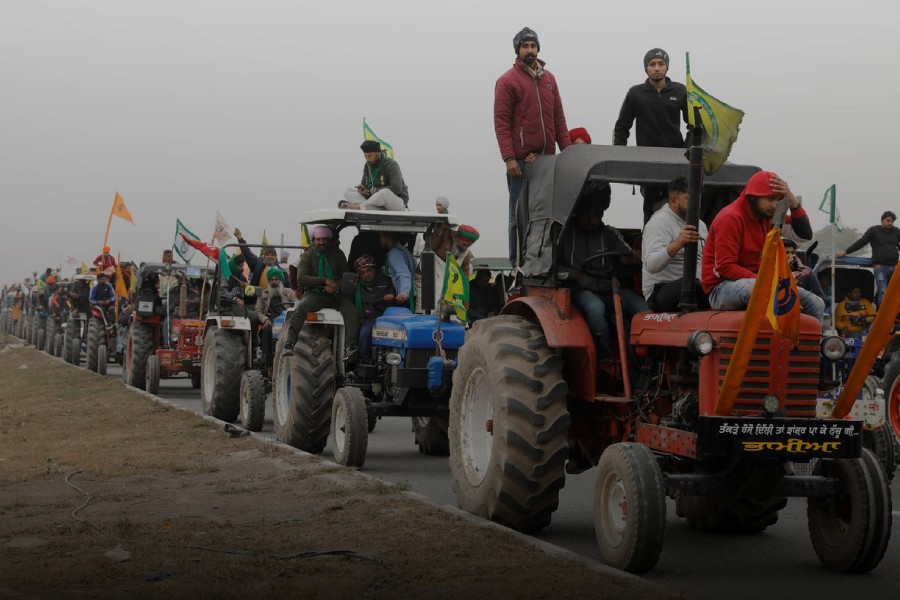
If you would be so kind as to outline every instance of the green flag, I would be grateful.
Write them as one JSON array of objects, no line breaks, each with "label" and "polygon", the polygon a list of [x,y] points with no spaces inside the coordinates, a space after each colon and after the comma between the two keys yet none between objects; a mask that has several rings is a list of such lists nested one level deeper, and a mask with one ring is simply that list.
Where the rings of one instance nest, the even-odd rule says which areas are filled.
[{"label": "green flag", "polygon": [[174,252],[186,263],[190,263],[196,252],[196,248],[188,243],[185,239],[185,237],[195,240],[200,240],[198,236],[185,227],[179,219],[176,219],[176,232],[173,247]]},{"label": "green flag", "polygon": [[837,230],[839,232],[843,231],[843,223],[839,212],[836,206],[836,184],[832,184],[826,191],[819,208],[820,211],[829,214],[829,223],[833,225]]},{"label": "green flag", "polygon": [[393,160],[394,156],[392,145],[379,138],[369,126],[368,126],[364,117],[363,122],[364,141],[378,141],[382,148],[383,155]]},{"label": "green flag", "polygon": [[224,248],[219,249],[219,265],[222,278],[226,280],[232,276],[232,272],[229,264],[229,260]]},{"label": "green flag", "polygon": [[700,116],[704,129],[704,139],[703,143],[704,155],[704,172],[708,175],[715,173],[728,158],[732,146],[737,139],[739,128],[744,112],[720,101],[708,93],[696,84],[691,78],[689,52],[686,56],[687,74],[686,84],[687,90],[687,105],[689,123],[694,126],[694,107],[700,107]]}]

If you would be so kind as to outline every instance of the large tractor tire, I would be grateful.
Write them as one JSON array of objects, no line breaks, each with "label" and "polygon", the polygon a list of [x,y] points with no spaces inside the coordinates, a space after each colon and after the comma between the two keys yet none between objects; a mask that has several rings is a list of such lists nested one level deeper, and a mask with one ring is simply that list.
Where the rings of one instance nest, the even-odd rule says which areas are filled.
[{"label": "large tractor tire", "polygon": [[53,350],[52,354],[56,357],[60,357],[63,355],[64,341],[64,336],[61,331],[57,330],[55,333],[53,343]]},{"label": "large tractor tire", "polygon": [[98,372],[97,363],[98,365],[97,357],[98,349],[100,345],[102,335],[103,325],[100,320],[92,318],[89,322],[88,330],[86,356],[86,367],[89,371]]},{"label": "large tractor tire", "polygon": [[884,555],[890,538],[892,519],[892,503],[889,484],[879,461],[870,450],[863,448],[863,456],[858,459],[818,460],[813,474],[837,477],[843,483],[839,495],[807,498],[807,513],[810,535],[814,549],[821,562],[829,569],[847,572],[868,572],[878,565]]},{"label": "large tractor tire", "polygon": [[368,436],[366,403],[363,395],[359,389],[348,387],[342,387],[335,393],[331,418],[331,432],[333,455],[336,462],[345,466],[356,468],[361,468],[365,461]]},{"label": "large tractor tire", "polygon": [[202,358],[201,396],[204,413],[226,422],[236,421],[240,411],[239,400],[241,378],[245,365],[244,359],[246,350],[243,333],[239,331],[227,331],[211,325],[204,337],[204,346]]},{"label": "large tractor tire", "polygon": [[57,332],[57,325],[56,321],[52,319],[48,319],[43,347],[42,348],[46,353],[52,356],[54,355],[54,348],[55,336]]},{"label": "large tractor tire", "polygon": [[459,353],[459,364],[453,376],[449,429],[451,477],[459,508],[524,532],[536,531],[550,523],[552,514],[558,507],[559,493],[565,482],[565,463],[568,456],[567,434],[570,418],[567,409],[568,386],[562,375],[563,359],[550,348],[539,325],[517,316],[500,316],[476,321]]},{"label": "large tractor tire", "polygon": [[324,329],[314,326],[305,326],[298,337],[292,357],[279,356],[279,360],[284,362],[279,365],[274,397],[276,439],[313,454],[321,453],[325,447],[329,433],[333,400],[335,393],[336,365],[331,341]]},{"label": "large tractor tire", "polygon": [[108,358],[108,350],[105,343],[98,346],[97,359],[97,373],[104,376],[107,374]]},{"label": "large tractor tire", "polygon": [[256,370],[250,370],[243,373],[240,383],[240,424],[249,431],[258,432],[262,430],[264,424],[266,395],[265,384],[262,374]]},{"label": "large tractor tire", "polygon": [[148,393],[156,395],[159,391],[160,373],[159,357],[155,354],[151,354],[147,360],[145,375],[145,389]]},{"label": "large tractor tire", "polygon": [[46,350],[46,342],[47,336],[46,338],[47,331],[43,327],[37,331],[36,341],[35,345],[37,349],[44,351]]},{"label": "large tractor tire", "polygon": [[439,456],[449,456],[448,418],[444,416],[432,416],[430,417],[412,417],[412,425],[415,442],[418,446],[419,452],[426,455]]},{"label": "large tractor tire", "polygon": [[655,567],[660,555],[665,535],[666,523],[666,496],[662,472],[652,452],[644,445],[633,443],[618,443],[607,447],[603,452],[598,463],[593,499],[593,512],[595,531],[602,561],[615,568],[633,573],[643,573]]},{"label": "large tractor tire", "polygon": [[152,326],[136,322],[130,325],[127,344],[125,350],[125,363],[123,370],[126,384],[139,389],[145,389],[146,383],[146,373],[147,361],[154,351],[153,332]]},{"label": "large tractor tire", "polygon": [[31,339],[31,332],[33,324],[34,318],[33,313],[30,313],[25,316],[24,325],[21,337],[25,343],[30,343]]}]

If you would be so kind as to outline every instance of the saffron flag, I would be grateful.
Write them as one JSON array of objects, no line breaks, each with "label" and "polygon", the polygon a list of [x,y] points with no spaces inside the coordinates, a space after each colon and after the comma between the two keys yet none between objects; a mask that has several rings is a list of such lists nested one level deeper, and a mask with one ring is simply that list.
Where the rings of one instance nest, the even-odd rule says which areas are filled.
[{"label": "saffron flag", "polygon": [[464,323],[468,322],[467,312],[469,301],[469,284],[468,279],[462,271],[452,254],[448,252],[445,269],[443,287],[442,298],[445,303],[454,307],[458,319]]},{"label": "saffron flag", "polygon": [[819,208],[820,211],[829,214],[829,223],[833,225],[837,230],[839,232],[843,231],[844,226],[839,212],[836,206],[836,184],[832,184],[826,191]]},{"label": "saffron flag", "polygon": [[132,216],[126,206],[123,199],[117,191],[116,193],[111,213],[111,215],[121,218],[134,224]]},{"label": "saffron flag", "polygon": [[229,264],[229,260],[224,248],[220,249],[219,248],[218,259],[220,269],[221,277],[226,280],[230,278],[232,274]]},{"label": "saffron flag", "polygon": [[120,264],[116,264],[116,275],[115,290],[118,297],[128,298],[128,288],[125,283],[123,275]]},{"label": "saffron flag", "polygon": [[691,125],[695,125],[694,107],[700,107],[700,117],[704,130],[704,170],[707,175],[715,173],[728,158],[732,146],[737,139],[739,128],[744,112],[717,99],[705,91],[691,79],[689,53],[686,56],[687,73],[686,77],[688,118]]},{"label": "saffron flag", "polygon": [[[773,246],[774,269],[772,275],[770,296],[766,315],[775,333],[797,345],[798,340],[800,321],[800,301],[798,288],[788,263],[783,242],[780,233],[780,229],[776,228],[767,235],[766,244]],[[764,247],[764,256],[766,251]]]},{"label": "saffron flag", "polygon": [[364,140],[371,141],[377,141],[381,145],[384,156],[393,159],[394,155],[392,145],[379,138],[369,126],[368,126],[364,117],[363,122],[363,126]]},{"label": "saffron flag", "polygon": [[187,243],[182,237],[189,238],[198,241],[199,237],[184,226],[180,219],[176,219],[176,234],[173,243],[173,249],[178,256],[186,263],[190,263],[196,252],[196,248]]},{"label": "saffron flag", "polygon": [[[220,244],[226,243],[232,236],[232,230],[218,210],[216,216],[216,221],[213,238]],[[211,259],[216,261],[216,258]]]},{"label": "saffron flag", "polygon": [[220,257],[219,249],[210,243],[199,240],[192,239],[188,237],[183,233],[181,233],[182,239],[189,245],[198,250],[208,258],[216,262]]}]

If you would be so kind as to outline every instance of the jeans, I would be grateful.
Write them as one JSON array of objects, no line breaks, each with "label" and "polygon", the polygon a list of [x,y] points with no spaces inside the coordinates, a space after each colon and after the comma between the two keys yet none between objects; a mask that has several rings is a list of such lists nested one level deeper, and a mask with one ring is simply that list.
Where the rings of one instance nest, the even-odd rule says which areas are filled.
[{"label": "jeans", "polygon": [[372,354],[372,334],[375,323],[375,319],[363,319],[359,331],[359,337],[358,356],[361,358],[371,358]]},{"label": "jeans", "polygon": [[883,296],[895,270],[895,265],[875,265],[873,269],[876,285],[876,306],[880,309],[882,302]]},{"label": "jeans", "polygon": [[[714,310],[746,310],[756,279],[752,277],[735,281],[723,281],[714,287],[709,296],[710,307]],[[800,298],[801,312],[814,317],[821,323],[824,315],[825,304],[823,299],[804,289],[798,288]]]},{"label": "jeans", "polygon": [[516,259],[518,254],[516,224],[516,211],[519,197],[524,180],[524,160],[516,159],[523,174],[518,177],[513,177],[507,174],[507,182],[509,194],[509,253],[510,263],[514,268],[517,264]]},{"label": "jeans", "polygon": [[[614,301],[611,293],[600,294],[586,289],[579,289],[572,292],[572,303],[581,310],[593,335],[600,339],[600,345],[597,349],[600,358],[607,358],[612,356],[610,341],[610,327],[607,317],[607,309],[609,309],[610,318],[614,318]],[[621,289],[620,294],[624,322],[627,333],[632,317],[638,313],[649,309],[643,297],[628,289]]]}]

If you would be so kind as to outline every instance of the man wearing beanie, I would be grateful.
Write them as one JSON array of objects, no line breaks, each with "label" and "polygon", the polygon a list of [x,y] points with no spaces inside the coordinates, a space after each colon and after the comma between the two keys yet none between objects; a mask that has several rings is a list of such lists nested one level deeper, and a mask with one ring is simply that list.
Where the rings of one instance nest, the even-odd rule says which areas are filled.
[{"label": "man wearing beanie", "polygon": [[[685,137],[681,132],[681,121],[688,122],[685,84],[672,81],[667,75],[669,64],[669,55],[661,48],[653,48],[644,55],[643,68],[648,77],[644,83],[633,86],[628,91],[614,127],[613,145],[627,145],[632,125],[636,122],[636,146],[646,146],[680,148],[685,147]],[[641,190],[644,197],[644,223],[646,224],[657,205],[664,202],[667,196],[665,187],[648,186]]]},{"label": "man wearing beanie", "polygon": [[360,147],[364,154],[365,162],[361,183],[354,188],[347,189],[344,194],[344,199],[338,204],[339,208],[355,210],[377,210],[408,211],[409,194],[398,163],[394,160],[384,155],[379,142],[372,140],[365,140]]},{"label": "man wearing beanie", "polygon": [[537,58],[540,48],[538,37],[534,31],[526,27],[515,35],[513,42],[516,58],[514,65],[497,80],[495,87],[494,116],[494,127],[502,159],[505,163],[509,197],[509,255],[511,264],[516,265],[517,247],[515,221],[516,207],[523,180],[524,165],[533,161],[537,154],[555,154],[557,145],[563,150],[570,145],[570,141],[563,108],[557,84],[552,74],[544,68],[545,63]]}]

